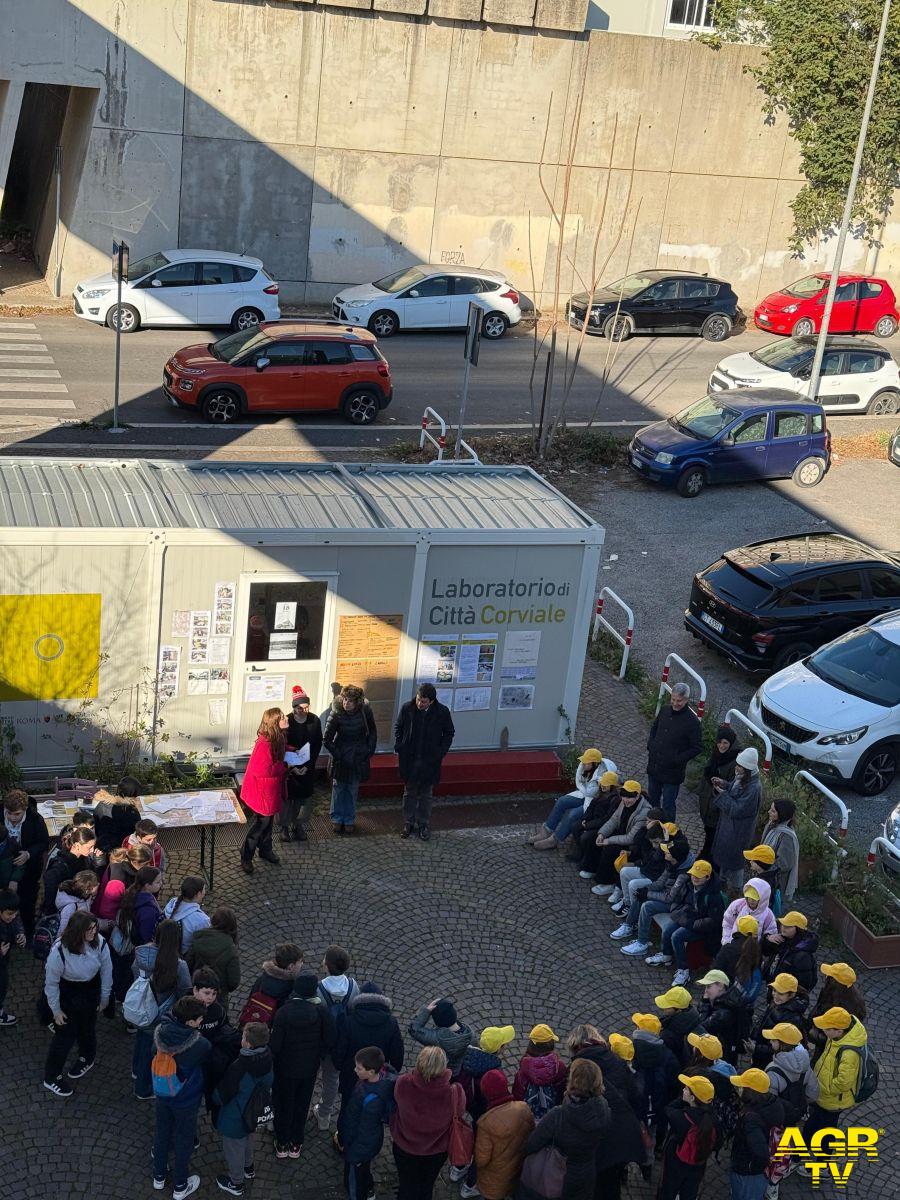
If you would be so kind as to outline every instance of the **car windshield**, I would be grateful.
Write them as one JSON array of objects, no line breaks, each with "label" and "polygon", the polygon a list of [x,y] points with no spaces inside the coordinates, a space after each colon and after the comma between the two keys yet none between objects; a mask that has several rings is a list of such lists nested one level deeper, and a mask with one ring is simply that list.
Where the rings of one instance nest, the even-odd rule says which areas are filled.
[{"label": "car windshield", "polygon": [[425,278],[428,273],[417,267],[410,267],[386,276],[378,280],[374,281],[373,285],[383,291],[390,293],[397,293]]},{"label": "car windshield", "polygon": [[789,285],[783,289],[784,293],[788,295],[803,299],[814,297],[822,290],[825,285],[825,281],[821,278],[814,275],[805,277]]},{"label": "car windshield", "polygon": [[129,263],[128,272],[129,279],[136,280],[146,275],[169,265],[170,261],[159,251],[144,258]]},{"label": "car windshield", "polygon": [[792,338],[788,338],[783,340],[769,344],[751,352],[751,358],[770,368],[780,371],[789,372],[811,361],[815,350],[809,345]]},{"label": "car windshield", "polygon": [[651,276],[647,274],[635,274],[626,277],[604,286],[604,290],[613,292],[625,298],[629,298],[658,281],[659,275]]},{"label": "car windshield", "polygon": [[863,626],[850,632],[816,652],[806,662],[807,668],[820,678],[838,688],[878,705],[889,707],[900,705],[900,646],[879,635],[872,626]]},{"label": "car windshield", "polygon": [[232,364],[247,354],[255,351],[270,343],[271,339],[262,331],[257,328],[244,330],[228,335],[209,345],[208,349],[211,355],[218,360]]},{"label": "car windshield", "polygon": [[669,419],[669,423],[679,430],[699,439],[709,439],[716,436],[740,415],[737,411],[728,407],[713,397],[706,397]]}]

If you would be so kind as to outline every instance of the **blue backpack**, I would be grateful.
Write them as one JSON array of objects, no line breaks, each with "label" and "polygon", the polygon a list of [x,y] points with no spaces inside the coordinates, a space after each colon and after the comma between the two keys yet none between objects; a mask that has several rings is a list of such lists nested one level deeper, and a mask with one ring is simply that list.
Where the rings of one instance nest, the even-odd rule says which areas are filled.
[{"label": "blue backpack", "polygon": [[349,1002],[359,993],[359,987],[355,979],[350,979],[347,991],[340,999],[335,999],[327,989],[320,983],[318,990],[318,994],[325,1004],[335,1023],[335,1027],[339,1029],[346,1017]]}]

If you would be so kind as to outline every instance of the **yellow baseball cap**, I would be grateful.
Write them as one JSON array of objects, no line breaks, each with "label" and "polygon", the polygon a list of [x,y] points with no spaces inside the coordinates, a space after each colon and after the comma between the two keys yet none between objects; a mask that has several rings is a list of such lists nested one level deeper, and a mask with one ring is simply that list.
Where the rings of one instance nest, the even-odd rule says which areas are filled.
[{"label": "yellow baseball cap", "polygon": [[674,822],[663,822],[662,827],[672,839],[679,831],[679,826]]},{"label": "yellow baseball cap", "polygon": [[787,973],[779,973],[772,982],[772,986],[775,991],[792,994],[797,992],[799,985],[798,979],[794,975]]},{"label": "yellow baseball cap", "polygon": [[733,1085],[750,1089],[763,1094],[769,1093],[770,1085],[770,1079],[766,1072],[757,1068],[749,1068],[741,1074],[729,1076]]},{"label": "yellow baseball cap", "polygon": [[759,926],[757,919],[748,915],[744,915],[739,918],[736,924],[738,932],[745,935],[754,935],[758,934]]},{"label": "yellow baseball cap", "polygon": [[578,761],[584,764],[596,764],[602,761],[603,757],[601,751],[595,748],[589,748],[580,756]]},{"label": "yellow baseball cap", "polygon": [[703,977],[699,978],[696,982],[698,986],[705,986],[716,983],[723,985],[727,987],[731,982],[727,974],[719,969],[709,969]]},{"label": "yellow baseball cap", "polygon": [[783,916],[777,918],[778,923],[783,926],[797,927],[805,931],[808,927],[808,920],[805,915],[795,910],[792,910]]},{"label": "yellow baseball cap", "polygon": [[661,1030],[661,1022],[658,1016],[654,1014],[637,1013],[632,1014],[631,1021],[638,1028],[654,1034],[659,1034]]},{"label": "yellow baseball cap", "polygon": [[678,1074],[678,1080],[691,1090],[694,1096],[703,1103],[708,1103],[713,1099],[715,1092],[714,1085],[709,1079],[704,1076],[690,1076],[683,1074]]},{"label": "yellow baseball cap", "polygon": [[635,1053],[634,1044],[632,1040],[626,1036],[614,1033],[609,1036],[609,1045],[614,1054],[621,1059],[627,1062],[633,1060]]},{"label": "yellow baseball cap", "polygon": [[841,1007],[833,1007],[820,1016],[813,1017],[813,1022],[819,1029],[835,1028],[840,1030],[844,1030],[848,1029],[852,1021],[851,1014],[845,1009]]},{"label": "yellow baseball cap", "polygon": [[710,878],[712,874],[712,865],[708,862],[699,858],[692,864],[687,873],[695,878],[704,879]]},{"label": "yellow baseball cap", "polygon": [[718,1036],[707,1034],[699,1034],[691,1031],[687,1036],[688,1043],[696,1049],[707,1059],[712,1062],[723,1057],[723,1046]]},{"label": "yellow baseball cap", "polygon": [[840,962],[831,964],[821,964],[820,969],[821,973],[836,980],[837,982],[846,987],[850,987],[855,984],[857,977],[855,970],[847,963]]},{"label": "yellow baseball cap", "polygon": [[618,782],[619,782],[617,773],[612,771],[607,771],[602,774],[599,781],[601,787],[610,788],[618,786]]},{"label": "yellow baseball cap", "polygon": [[535,1043],[543,1043],[558,1042],[558,1037],[547,1024],[541,1023],[534,1026],[531,1030],[529,1036],[529,1040]]},{"label": "yellow baseball cap", "polygon": [[743,887],[743,894],[745,898],[759,901],[759,893],[755,887],[748,883]]},{"label": "yellow baseball cap", "polygon": [[622,786],[622,791],[623,791],[631,795],[636,795],[641,793],[641,785],[637,780],[631,779],[625,781]]},{"label": "yellow baseball cap", "polygon": [[480,1048],[487,1053],[495,1053],[504,1046],[512,1042],[515,1037],[515,1028],[511,1025],[500,1027],[487,1027],[482,1031],[479,1041]]},{"label": "yellow baseball cap", "polygon": [[690,993],[683,987],[677,986],[671,988],[664,993],[654,998],[654,1003],[658,1008],[665,1009],[685,1010],[691,1005],[692,999]]},{"label": "yellow baseball cap", "polygon": [[770,865],[774,864],[775,860],[775,851],[770,845],[761,844],[748,850],[743,851],[744,858],[751,862],[755,862]]},{"label": "yellow baseball cap", "polygon": [[780,1022],[770,1029],[762,1029],[763,1037],[769,1040],[775,1040],[793,1046],[800,1044],[803,1039],[803,1035],[799,1028],[792,1024],[784,1022]]}]

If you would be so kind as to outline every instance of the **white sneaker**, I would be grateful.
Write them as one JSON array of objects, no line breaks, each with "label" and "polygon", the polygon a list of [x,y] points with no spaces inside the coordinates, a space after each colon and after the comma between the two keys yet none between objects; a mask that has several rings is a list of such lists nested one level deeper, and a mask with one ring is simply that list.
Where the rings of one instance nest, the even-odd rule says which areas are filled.
[{"label": "white sneaker", "polygon": [[187,1197],[197,1191],[200,1185],[200,1179],[199,1175],[191,1175],[188,1178],[184,1188],[173,1191],[173,1200],[186,1200]]},{"label": "white sneaker", "polygon": [[594,877],[594,873],[590,871],[582,870],[579,873],[579,878],[585,880],[589,880]]},{"label": "white sneaker", "polygon": [[329,1114],[324,1114],[319,1103],[313,1106],[313,1113],[318,1125],[319,1131],[328,1131],[331,1119]]},{"label": "white sneaker", "polygon": [[591,888],[591,892],[596,895],[602,897],[608,897],[614,890],[614,885],[598,884]]},{"label": "white sneaker", "polygon": [[623,897],[623,899],[614,904],[611,905],[612,912],[621,915],[627,912],[626,904]]},{"label": "white sneaker", "polygon": [[633,927],[626,923],[624,923],[611,932],[610,937],[615,940],[621,940],[625,938],[633,938],[635,932]]},{"label": "white sneaker", "polygon": [[622,899],[622,892],[620,888],[616,887],[613,892],[609,895],[608,902],[611,906],[617,903]]},{"label": "white sneaker", "polygon": [[672,987],[685,986],[690,982],[690,971],[687,969],[678,969],[675,974],[672,981]]},{"label": "white sneaker", "polygon": [[622,953],[631,956],[638,956],[645,955],[647,951],[650,947],[648,943],[643,943],[639,941],[635,940],[620,949]]},{"label": "white sneaker", "polygon": [[468,1166],[460,1167],[451,1166],[449,1174],[450,1181],[456,1183],[464,1179],[468,1171]]},{"label": "white sneaker", "polygon": [[645,961],[649,965],[670,965],[672,961],[671,957],[660,952],[657,952],[647,957]]},{"label": "white sneaker", "polygon": [[463,1182],[460,1188],[460,1197],[464,1200],[472,1200],[472,1198],[480,1196],[479,1190],[477,1186],[471,1186]]}]

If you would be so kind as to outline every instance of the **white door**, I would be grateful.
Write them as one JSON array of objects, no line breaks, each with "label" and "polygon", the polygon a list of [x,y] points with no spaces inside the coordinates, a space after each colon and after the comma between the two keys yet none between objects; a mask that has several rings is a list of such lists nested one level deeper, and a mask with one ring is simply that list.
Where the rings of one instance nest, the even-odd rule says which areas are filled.
[{"label": "white door", "polygon": [[144,321],[149,324],[162,325],[195,325],[197,321],[197,288],[195,280],[197,263],[191,262],[176,262],[155,273],[140,284]]},{"label": "white door", "polygon": [[242,576],[239,584],[235,629],[235,646],[229,730],[229,751],[234,754],[248,753],[253,745],[262,714],[267,708],[278,707],[289,714],[292,687],[299,683],[310,696],[312,712],[320,712],[330,697],[327,678],[333,625],[333,599],[336,576],[301,576],[284,573],[255,573]]},{"label": "white door", "polygon": [[426,277],[403,294],[403,309],[401,317],[401,327],[408,328],[448,327],[450,323],[450,278],[444,275]]},{"label": "white door", "polygon": [[240,281],[235,279],[234,267],[230,263],[202,262],[197,293],[198,300],[197,323],[202,326],[230,325],[233,315],[242,306],[243,286]]}]

